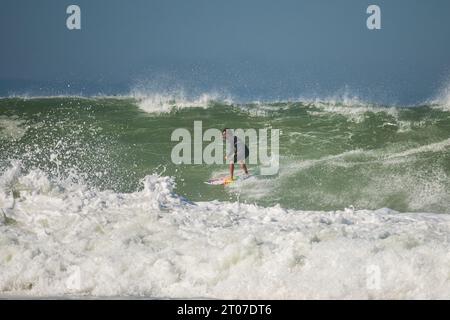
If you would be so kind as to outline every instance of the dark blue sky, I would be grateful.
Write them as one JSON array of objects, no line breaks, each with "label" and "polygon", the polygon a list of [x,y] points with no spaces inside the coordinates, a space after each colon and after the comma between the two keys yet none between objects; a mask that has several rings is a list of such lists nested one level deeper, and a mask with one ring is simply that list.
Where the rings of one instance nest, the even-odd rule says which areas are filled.
[{"label": "dark blue sky", "polygon": [[[114,0],[27,0],[2,0],[0,15],[0,94],[25,91],[44,86],[62,90],[68,82],[77,90],[85,92],[127,90],[138,83],[156,90],[168,90],[174,87],[183,87],[187,92],[219,91],[246,98],[288,98],[304,96],[327,95],[344,91],[377,101],[400,103],[416,103],[433,95],[450,76],[450,0],[391,0],[387,1],[341,0],[137,0],[130,1]],[[82,11],[82,31],[69,31],[66,27],[66,7],[71,4],[78,4]],[[371,31],[366,28],[366,10],[369,4],[378,4],[382,11],[382,30]]]}]

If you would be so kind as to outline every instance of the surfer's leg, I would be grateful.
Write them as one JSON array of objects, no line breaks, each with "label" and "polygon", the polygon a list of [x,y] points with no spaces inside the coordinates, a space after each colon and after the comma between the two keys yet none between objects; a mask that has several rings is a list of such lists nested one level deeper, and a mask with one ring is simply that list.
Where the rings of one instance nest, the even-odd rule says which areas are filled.
[{"label": "surfer's leg", "polygon": [[230,173],[230,177],[232,181],[233,180],[234,174],[234,163],[230,163],[229,169]]},{"label": "surfer's leg", "polygon": [[241,169],[245,172],[246,175],[248,175],[248,170],[246,164],[243,162],[241,162],[240,165]]},{"label": "surfer's leg", "polygon": [[250,174],[248,172],[248,170],[245,162],[249,155],[249,150],[246,145],[245,148],[245,153],[243,161],[240,162],[240,165],[241,167],[244,171],[246,175]]}]

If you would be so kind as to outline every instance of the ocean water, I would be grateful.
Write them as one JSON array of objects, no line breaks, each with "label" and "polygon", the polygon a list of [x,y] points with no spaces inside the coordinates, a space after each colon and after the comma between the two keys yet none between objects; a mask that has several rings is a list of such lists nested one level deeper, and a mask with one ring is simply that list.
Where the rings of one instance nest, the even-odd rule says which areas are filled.
[{"label": "ocean water", "polygon": [[[161,94],[134,95],[112,97],[12,97],[0,99],[0,273],[0,296],[92,296],[245,298],[447,298],[450,291],[450,123],[450,104],[448,96],[414,106],[376,105],[355,98],[333,99],[288,99],[280,101],[237,102],[231,98],[204,94],[194,98]],[[226,165],[174,165],[169,157],[176,142],[169,141],[175,128],[193,129],[193,123],[201,120],[204,128],[271,128],[280,130],[280,168],[277,175],[257,177],[229,187],[205,185],[203,181],[228,171]]]}]

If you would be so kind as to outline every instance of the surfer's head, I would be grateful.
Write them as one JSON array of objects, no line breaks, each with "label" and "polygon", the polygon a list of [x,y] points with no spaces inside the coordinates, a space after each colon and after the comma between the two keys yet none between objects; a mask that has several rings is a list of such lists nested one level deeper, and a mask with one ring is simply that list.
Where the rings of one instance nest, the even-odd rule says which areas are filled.
[{"label": "surfer's head", "polygon": [[222,135],[224,140],[225,139],[227,138],[227,134],[229,131],[227,130],[231,130],[229,128],[224,128],[222,131]]}]

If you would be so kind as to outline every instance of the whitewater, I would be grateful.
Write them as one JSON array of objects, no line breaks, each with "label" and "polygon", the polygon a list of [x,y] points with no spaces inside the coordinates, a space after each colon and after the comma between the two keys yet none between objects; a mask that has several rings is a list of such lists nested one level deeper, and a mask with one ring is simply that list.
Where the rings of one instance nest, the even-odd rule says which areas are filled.
[{"label": "whitewater", "polygon": [[[0,201],[5,215],[0,224],[0,259],[1,263],[0,290],[3,294],[26,296],[54,296],[65,295],[191,298],[288,298],[350,298],[446,298],[450,289],[450,274],[446,267],[450,262],[448,236],[450,232],[450,219],[448,215],[399,213],[385,208],[377,210],[357,210],[351,209],[323,212],[287,210],[278,206],[266,208],[248,204],[213,201],[194,203],[173,193],[174,181],[168,177],[148,176],[142,179],[142,190],[127,194],[108,191],[94,192],[81,185],[52,183],[42,172],[35,171],[22,176],[18,165],[4,174],[1,181],[2,189]],[[372,288],[367,284],[372,268],[380,269],[379,287]],[[3,192],[14,182],[22,187],[15,195]],[[78,278],[75,286],[70,280],[75,274]]]}]

